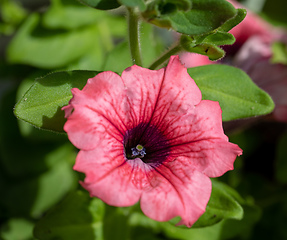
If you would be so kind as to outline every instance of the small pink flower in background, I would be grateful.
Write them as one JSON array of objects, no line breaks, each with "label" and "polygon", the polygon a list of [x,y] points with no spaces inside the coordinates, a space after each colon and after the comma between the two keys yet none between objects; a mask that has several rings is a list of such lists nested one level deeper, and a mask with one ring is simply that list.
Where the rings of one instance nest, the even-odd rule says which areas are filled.
[{"label": "small pink flower in background", "polygon": [[190,227],[204,213],[211,194],[211,182],[209,177],[217,177],[232,169],[235,158],[243,153],[237,145],[230,143],[222,128],[221,110],[218,102],[201,100],[201,92],[180,61],[178,57],[174,55],[165,69],[155,70],[145,69],[135,65],[125,70],[121,76],[109,71],[100,73],[93,78],[89,79],[82,91],[76,88],[72,89],[73,97],[70,101],[69,105],[63,108],[67,119],[64,129],[68,134],[70,141],[80,150],[74,168],[77,171],[85,173],[86,177],[82,185],[94,196],[113,206],[130,206],[139,201],[143,212],[149,217],[158,221],[167,221],[177,216],[182,217],[180,223]]},{"label": "small pink flower in background", "polygon": [[[245,71],[258,86],[270,94],[275,103],[275,109],[272,115],[275,120],[287,122],[287,65],[271,63],[272,53],[271,47],[273,42],[280,41],[287,43],[286,38],[286,33],[273,27],[255,14],[248,10],[246,18],[238,25],[229,32],[235,36],[236,40],[234,45],[222,47],[226,50],[226,55],[222,60],[214,62],[209,60],[207,56],[190,53],[183,53],[179,56],[181,60],[187,68],[205,65],[208,64],[229,64],[240,68]],[[235,1],[228,1],[238,8],[245,8]]]},{"label": "small pink flower in background", "polygon": [[273,114],[274,118],[279,121],[287,122],[287,65],[279,64],[272,64],[270,60],[272,56],[270,45],[268,42],[264,42],[261,38],[257,37],[253,37],[245,43],[244,47],[238,52],[234,59],[234,65],[240,68],[245,71],[258,86],[268,92],[273,99],[276,105]]}]

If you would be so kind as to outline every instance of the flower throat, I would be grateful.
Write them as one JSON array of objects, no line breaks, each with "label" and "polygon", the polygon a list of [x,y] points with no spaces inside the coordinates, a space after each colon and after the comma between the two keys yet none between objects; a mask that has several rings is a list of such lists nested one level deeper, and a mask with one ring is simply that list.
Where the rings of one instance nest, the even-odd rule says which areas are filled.
[{"label": "flower throat", "polygon": [[131,160],[139,158],[144,162],[149,164],[154,163],[158,164],[163,162],[168,156],[170,152],[170,148],[168,142],[166,138],[160,131],[157,127],[150,125],[146,123],[140,123],[139,125],[126,131],[124,138],[124,147],[125,155],[127,160]]}]

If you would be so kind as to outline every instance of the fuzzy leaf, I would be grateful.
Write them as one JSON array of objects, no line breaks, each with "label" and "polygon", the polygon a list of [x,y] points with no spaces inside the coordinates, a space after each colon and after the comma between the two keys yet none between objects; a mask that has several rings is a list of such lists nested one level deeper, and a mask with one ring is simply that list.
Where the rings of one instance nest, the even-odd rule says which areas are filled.
[{"label": "fuzzy leaf", "polygon": [[186,51],[188,48],[188,52],[198,53],[199,54],[208,56],[211,61],[212,59],[212,61],[221,59],[225,55],[225,51],[219,47],[213,44],[207,43],[200,43],[202,44],[197,44],[197,45],[193,47],[185,48]]},{"label": "fuzzy leaf", "polygon": [[225,32],[218,31],[213,34],[208,35],[204,40],[203,42],[206,43],[210,43],[218,46],[223,45],[232,45],[235,41],[236,40],[234,36],[232,34]]},{"label": "fuzzy leaf", "polygon": [[53,73],[41,78],[37,79],[30,89],[26,93],[23,97],[17,104],[14,112],[17,117],[37,127],[54,131],[63,132],[63,126],[65,121],[64,112],[60,109],[64,106],[67,105],[72,96],[71,89],[75,87],[81,89],[84,87],[88,79],[95,76],[98,72],[94,71],[67,71],[65,72],[59,72]]},{"label": "fuzzy leaf", "polygon": [[250,117],[267,114],[273,111],[274,107],[274,103],[269,95],[252,82],[248,75],[241,70],[227,65],[213,64],[215,65],[207,65],[188,69],[188,72],[195,81],[202,92],[203,98],[219,102],[223,112],[222,115],[223,121],[228,121],[236,119]]},{"label": "fuzzy leaf", "polygon": [[149,5],[147,11],[142,14],[145,19],[150,22],[160,27],[171,28],[176,31],[180,33],[191,35],[191,36],[203,34],[210,32],[218,28],[230,19],[235,17],[237,13],[236,9],[228,2],[224,0],[192,0],[192,6],[189,11],[161,12],[156,9],[158,8],[152,1],[153,6]]}]

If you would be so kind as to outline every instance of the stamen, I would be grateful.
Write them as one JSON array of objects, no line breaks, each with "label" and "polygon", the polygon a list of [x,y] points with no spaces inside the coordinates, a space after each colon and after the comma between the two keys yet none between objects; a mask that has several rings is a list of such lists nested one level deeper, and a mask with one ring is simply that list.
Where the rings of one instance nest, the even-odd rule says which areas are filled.
[{"label": "stamen", "polygon": [[133,158],[134,157],[138,157],[143,158],[145,154],[146,154],[145,149],[142,145],[138,144],[135,148],[131,148]]}]

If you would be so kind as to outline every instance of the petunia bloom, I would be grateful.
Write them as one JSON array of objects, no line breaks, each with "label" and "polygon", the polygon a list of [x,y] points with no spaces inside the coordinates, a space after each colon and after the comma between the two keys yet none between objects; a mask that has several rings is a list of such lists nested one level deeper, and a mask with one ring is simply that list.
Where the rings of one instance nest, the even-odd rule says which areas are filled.
[{"label": "petunia bloom", "polygon": [[89,79],[83,90],[72,89],[73,97],[70,101],[69,105],[64,108],[67,121],[64,126],[70,140],[76,147],[80,149],[74,167],[76,171],[83,172],[86,176],[82,186],[89,191],[91,196],[98,197],[108,204],[121,207],[133,205],[139,201],[143,213],[156,221],[167,221],[177,216],[181,217],[179,224],[183,224],[189,227],[204,213],[211,194],[211,182],[209,177],[217,177],[232,169],[236,156],[241,155],[242,151],[237,145],[230,143],[222,128],[221,110],[218,102],[201,100],[201,92],[177,56],[172,56],[167,67],[159,70],[150,70],[135,65],[126,69],[121,76],[109,71],[100,73],[93,78]]}]

